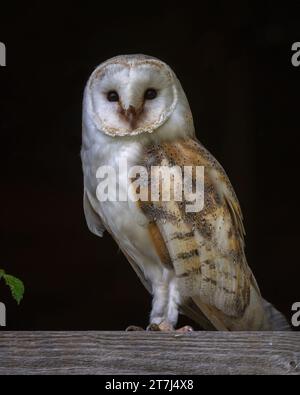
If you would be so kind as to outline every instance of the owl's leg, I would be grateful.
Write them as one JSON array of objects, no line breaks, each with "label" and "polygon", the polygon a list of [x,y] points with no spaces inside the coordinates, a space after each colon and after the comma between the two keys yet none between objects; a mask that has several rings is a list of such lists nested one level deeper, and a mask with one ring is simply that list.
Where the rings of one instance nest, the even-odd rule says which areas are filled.
[{"label": "owl's leg", "polygon": [[[161,281],[153,286],[154,295],[152,305],[152,309],[150,319],[150,324],[147,329],[150,330],[167,332],[174,331],[178,320],[178,307],[180,299],[180,296],[178,291],[176,278],[174,277],[174,273],[169,271],[164,273],[164,275]],[[192,327],[186,326],[177,330],[179,332],[188,332],[192,331]]]},{"label": "owl's leg", "polygon": [[[159,278],[152,282],[152,291],[153,293],[152,308],[150,316],[150,323],[146,329],[150,331],[157,331],[168,332],[175,331],[175,326],[176,326],[178,318],[178,308],[180,300],[179,292],[177,286],[177,282],[173,272],[165,269]],[[176,330],[176,331],[184,333],[194,330],[189,326],[185,326]],[[129,326],[126,331],[136,331],[143,330],[143,328],[134,326]]]},{"label": "owl's leg", "polygon": [[[148,331],[169,331],[174,330],[172,323],[168,323],[167,319],[168,301],[169,290],[167,281],[160,281],[152,284],[153,295],[152,304],[152,308],[150,316],[150,323],[147,328]],[[128,331],[137,331],[143,329],[139,327],[131,326],[126,329]]]},{"label": "owl's leg", "polygon": [[[154,297],[153,302],[153,309],[151,315],[151,322],[147,330],[161,331],[166,332],[174,331],[178,320],[178,309],[180,298],[177,286],[176,278],[172,278],[167,284],[169,286],[161,288],[157,294],[158,302]],[[184,327],[177,329],[176,332],[186,333],[193,331],[193,328],[189,326],[184,326]],[[159,312],[159,314],[155,315],[156,312]]]},{"label": "owl's leg", "polygon": [[178,319],[178,307],[180,299],[179,291],[178,290],[176,278],[174,278],[170,281],[169,288],[168,302],[167,309],[167,320],[172,323],[175,327],[177,323]]},{"label": "owl's leg", "polygon": [[[174,328],[176,326],[178,319],[178,315],[180,300],[180,294],[178,289],[177,280],[174,276],[169,285],[168,309],[167,312],[167,321],[173,323]],[[193,328],[189,326],[184,326],[176,330],[176,332],[186,333],[189,332],[193,331]]]},{"label": "owl's leg", "polygon": [[169,292],[168,285],[168,281],[160,281],[160,282],[153,284],[153,293],[152,308],[150,316],[150,325],[149,329],[151,329],[151,325],[155,329],[155,325],[159,325],[162,322],[166,320],[166,313],[168,302],[168,296]]}]

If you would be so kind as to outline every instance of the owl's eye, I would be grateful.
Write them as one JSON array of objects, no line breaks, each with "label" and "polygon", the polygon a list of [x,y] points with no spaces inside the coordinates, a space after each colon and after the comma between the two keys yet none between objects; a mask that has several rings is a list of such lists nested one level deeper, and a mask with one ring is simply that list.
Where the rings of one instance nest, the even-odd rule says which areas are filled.
[{"label": "owl's eye", "polygon": [[155,89],[151,88],[147,89],[144,96],[146,100],[152,100],[156,98],[157,96],[157,91]]},{"label": "owl's eye", "polygon": [[115,91],[110,91],[107,93],[107,97],[108,101],[112,102],[116,102],[119,101],[119,96],[117,92]]}]

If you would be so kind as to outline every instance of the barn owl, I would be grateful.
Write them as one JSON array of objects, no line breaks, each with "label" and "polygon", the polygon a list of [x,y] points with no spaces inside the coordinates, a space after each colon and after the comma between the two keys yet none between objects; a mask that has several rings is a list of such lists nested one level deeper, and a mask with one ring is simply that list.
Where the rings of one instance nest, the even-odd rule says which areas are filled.
[{"label": "barn owl", "polygon": [[[186,315],[199,324],[203,329],[220,330],[268,330],[270,326],[257,283],[247,263],[244,251],[244,232],[241,210],[235,193],[223,168],[196,138],[191,111],[185,94],[179,81],[170,67],[158,59],[143,55],[125,55],[115,57],[99,65],[90,76],[85,89],[83,105],[83,129],[81,154],[84,177],[84,211],[88,227],[95,234],[101,237],[105,229],[111,234],[146,288],[153,295],[152,307],[148,329],[167,331],[175,330],[179,313]],[[200,166],[204,168],[203,187],[204,192],[201,210],[193,212],[187,210],[187,200],[177,201],[173,194],[169,200],[152,199],[150,193],[145,200],[124,199],[100,200],[97,194],[99,183],[98,169],[105,166],[115,169],[118,174],[113,180],[124,197],[128,194],[130,176],[126,167],[119,165],[126,162],[129,167],[140,166],[147,170],[163,166],[181,169],[185,166]],[[138,193],[151,182],[151,177],[140,186]],[[197,181],[197,176],[193,172],[191,176],[193,186]],[[187,326],[179,329],[183,332],[193,330]]]}]

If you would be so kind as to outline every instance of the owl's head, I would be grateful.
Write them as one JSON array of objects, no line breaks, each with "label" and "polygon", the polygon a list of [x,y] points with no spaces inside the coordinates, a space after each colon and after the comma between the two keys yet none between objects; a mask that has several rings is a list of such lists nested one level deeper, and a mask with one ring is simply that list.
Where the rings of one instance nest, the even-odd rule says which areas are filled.
[{"label": "owl's head", "polygon": [[191,120],[191,114],[189,106],[181,86],[174,73],[167,64],[155,58],[142,55],[126,55],[115,57],[103,63],[94,70],[87,84],[85,94],[85,100],[88,101],[87,108],[97,129],[111,136],[137,135],[141,133],[151,133],[167,122],[177,108],[182,113],[181,115]]}]

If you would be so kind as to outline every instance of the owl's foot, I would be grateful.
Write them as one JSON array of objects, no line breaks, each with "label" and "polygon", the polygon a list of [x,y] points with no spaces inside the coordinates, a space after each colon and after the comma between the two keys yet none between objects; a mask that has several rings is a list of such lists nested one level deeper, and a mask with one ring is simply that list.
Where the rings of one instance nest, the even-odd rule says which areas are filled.
[{"label": "owl's foot", "polygon": [[193,328],[190,326],[184,326],[180,328],[175,330],[173,326],[169,323],[165,321],[164,321],[159,324],[151,324],[147,327],[147,331],[156,331],[167,332],[171,332],[188,333],[193,331]]},{"label": "owl's foot", "polygon": [[148,331],[161,331],[160,326],[160,325],[153,323],[152,323],[148,325],[146,329]]},{"label": "owl's foot", "polygon": [[176,330],[176,332],[183,333],[189,333],[194,331],[194,330],[191,326],[187,325],[185,326],[184,326]]}]

